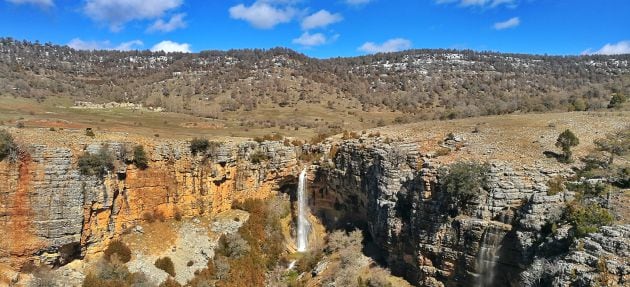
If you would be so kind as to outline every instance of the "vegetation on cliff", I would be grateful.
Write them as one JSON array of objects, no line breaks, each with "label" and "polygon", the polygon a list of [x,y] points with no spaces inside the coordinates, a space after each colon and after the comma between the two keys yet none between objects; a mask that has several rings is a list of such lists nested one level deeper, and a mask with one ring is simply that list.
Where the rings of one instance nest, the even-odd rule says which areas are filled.
[{"label": "vegetation on cliff", "polygon": [[8,131],[4,130],[0,130],[0,162],[6,158],[7,158],[11,161],[17,160],[17,155],[18,149],[16,144],[12,136]]},{"label": "vegetation on cliff", "polygon": [[196,277],[190,282],[190,286],[207,286],[207,284],[218,286],[264,286],[267,272],[275,267],[279,262],[284,250],[284,238],[279,230],[282,230],[280,219],[288,215],[289,210],[288,203],[277,198],[265,201],[257,199],[249,199],[239,203],[235,207],[249,212],[250,216],[248,221],[243,224],[236,235],[224,237],[220,240],[220,245],[216,252],[214,259],[210,261],[207,268],[197,273]]},{"label": "vegetation on cliff", "polygon": [[138,145],[134,147],[133,154],[133,161],[134,165],[140,169],[144,169],[148,168],[148,156],[145,151],[143,146],[142,145]]},{"label": "vegetation on cliff", "polygon": [[451,204],[455,205],[459,209],[465,209],[469,204],[477,199],[487,188],[487,174],[489,171],[489,165],[475,162],[458,162],[449,166],[447,170],[446,168],[440,170],[440,183],[441,187],[446,193]]},{"label": "vegetation on cliff", "polygon": [[78,157],[78,164],[79,170],[81,174],[90,176],[94,175],[99,176],[104,176],[108,172],[114,169],[114,159],[106,146],[103,146],[96,154],[92,154],[87,152],[82,155]]}]

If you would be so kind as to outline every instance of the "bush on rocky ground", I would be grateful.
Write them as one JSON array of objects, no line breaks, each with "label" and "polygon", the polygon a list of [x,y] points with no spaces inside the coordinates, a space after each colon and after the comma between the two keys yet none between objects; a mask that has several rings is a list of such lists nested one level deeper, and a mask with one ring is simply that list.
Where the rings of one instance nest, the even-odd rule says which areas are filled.
[{"label": "bush on rocky ground", "polygon": [[104,252],[105,259],[111,261],[114,254],[120,262],[124,263],[128,263],[131,259],[131,251],[129,247],[123,242],[119,240],[112,240],[107,247]]},{"label": "bush on rocky ground", "polygon": [[166,272],[170,275],[174,277],[176,275],[174,265],[170,257],[162,257],[164,258],[159,258],[155,261],[154,265],[158,268]]},{"label": "bush on rocky ground", "polygon": [[579,238],[583,237],[589,233],[597,232],[601,226],[609,225],[613,223],[613,217],[606,208],[604,208],[594,203],[584,204],[575,201],[568,205],[566,212],[566,218],[573,226],[573,233],[574,237]]},{"label": "bush on rocky ground", "polygon": [[119,260],[115,256],[110,260],[97,262],[95,269],[89,272],[84,279],[82,286],[85,287],[119,287],[142,286],[146,286],[148,283],[146,277],[143,273],[130,273],[125,264]]},{"label": "bush on rocky ground", "polygon": [[195,155],[201,153],[205,153],[210,145],[209,141],[207,139],[193,138],[195,139],[191,140],[190,147],[192,154]]},{"label": "bush on rocky ground", "polygon": [[175,280],[169,277],[166,281],[162,282],[158,287],[181,287],[181,284],[180,284]]}]

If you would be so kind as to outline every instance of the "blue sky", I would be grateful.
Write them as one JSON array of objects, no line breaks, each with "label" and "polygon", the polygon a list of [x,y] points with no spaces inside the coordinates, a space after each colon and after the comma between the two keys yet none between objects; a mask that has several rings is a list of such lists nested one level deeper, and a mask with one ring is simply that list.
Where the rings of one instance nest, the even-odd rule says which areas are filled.
[{"label": "blue sky", "polygon": [[613,54],[630,53],[630,1],[626,0],[336,0],[84,0],[0,0],[0,36],[67,45],[80,49],[146,49],[172,51],[196,51],[216,49],[289,47],[310,56],[322,58],[341,56],[350,56],[415,48],[452,48],[524,53],[573,55],[587,53]]}]

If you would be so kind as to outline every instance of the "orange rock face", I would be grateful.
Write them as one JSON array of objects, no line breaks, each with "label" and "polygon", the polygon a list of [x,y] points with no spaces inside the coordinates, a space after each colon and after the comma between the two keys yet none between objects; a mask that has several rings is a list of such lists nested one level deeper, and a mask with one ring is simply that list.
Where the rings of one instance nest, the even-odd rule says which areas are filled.
[{"label": "orange rock face", "polygon": [[[165,219],[176,217],[212,216],[230,209],[233,202],[253,198],[265,198],[276,192],[281,178],[298,173],[297,162],[292,147],[285,147],[279,143],[260,144],[249,142],[244,145],[234,144],[221,146],[218,156],[192,156],[185,143],[170,145],[144,145],[150,158],[149,168],[142,170],[127,162],[121,150],[126,146],[118,143],[110,143],[107,147],[116,157],[116,169],[103,178],[79,175],[76,163],[78,155],[83,153],[80,146],[68,148],[38,146],[29,149],[30,154],[25,152],[18,163],[12,164],[5,162],[0,163],[0,232],[7,236],[0,236],[0,263],[9,263],[17,269],[29,260],[50,261],[60,256],[58,249],[65,245],[76,242],[81,244],[83,256],[101,252],[109,241],[144,220]],[[279,161],[254,164],[249,161],[249,154],[255,151],[268,153],[269,157]],[[92,144],[85,148],[88,152],[100,149],[100,144]]]},{"label": "orange rock face", "polygon": [[4,213],[9,215],[11,220],[0,226],[0,245],[2,245],[4,250],[0,254],[16,259],[10,263],[15,266],[21,266],[28,256],[46,245],[39,239],[34,232],[32,224],[33,219],[30,204],[31,179],[32,175],[30,171],[32,165],[31,156],[27,153],[21,153],[18,163],[14,164],[18,166],[17,174],[9,172],[10,168],[7,164],[2,165],[3,174],[8,172],[11,176],[2,182],[8,186],[2,186],[3,190],[15,189],[13,193],[2,192],[2,202]]}]

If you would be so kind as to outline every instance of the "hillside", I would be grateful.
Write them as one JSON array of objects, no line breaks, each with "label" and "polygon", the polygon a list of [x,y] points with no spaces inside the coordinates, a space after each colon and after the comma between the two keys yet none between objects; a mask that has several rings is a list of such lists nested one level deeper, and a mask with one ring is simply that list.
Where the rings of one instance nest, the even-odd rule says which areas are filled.
[{"label": "hillside", "polygon": [[614,94],[630,95],[630,55],[602,56],[575,56],[567,57],[494,53],[465,50],[415,50],[350,58],[314,59],[288,49],[211,51],[196,53],[156,53],[145,51],[79,51],[63,46],[25,42],[3,37],[0,41],[0,95],[7,97],[28,98],[41,103],[69,106],[81,101],[85,105],[113,102],[124,103],[129,102],[156,109],[206,118],[201,124],[222,135],[244,131],[255,134],[300,130],[300,134],[330,133],[374,127],[388,124],[523,112],[539,112],[606,109]]}]

